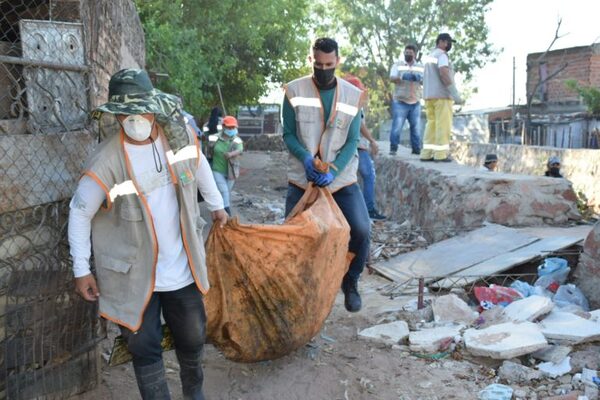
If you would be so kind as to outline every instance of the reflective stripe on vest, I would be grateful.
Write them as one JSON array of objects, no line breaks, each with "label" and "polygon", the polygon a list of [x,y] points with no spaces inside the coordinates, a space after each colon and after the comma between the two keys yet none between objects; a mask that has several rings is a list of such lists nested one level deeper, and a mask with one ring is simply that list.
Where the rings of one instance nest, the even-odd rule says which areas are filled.
[{"label": "reflective stripe on vest", "polygon": [[427,144],[423,144],[423,149],[436,151],[440,151],[449,150],[450,148],[449,144],[443,145]]},{"label": "reflective stripe on vest", "polygon": [[320,108],[321,106],[321,102],[320,98],[302,97],[299,96],[292,98],[289,100],[291,105],[295,108],[299,106],[303,106]]},{"label": "reflective stripe on vest", "polygon": [[110,189],[109,193],[110,201],[113,202],[118,196],[122,196],[132,194],[138,195],[138,192],[132,180],[127,180],[120,184],[116,184]]},{"label": "reflective stripe on vest", "polygon": [[171,149],[166,152],[167,159],[170,165],[172,165],[178,162],[198,157],[197,149],[195,145],[188,145],[179,150],[175,155]]}]

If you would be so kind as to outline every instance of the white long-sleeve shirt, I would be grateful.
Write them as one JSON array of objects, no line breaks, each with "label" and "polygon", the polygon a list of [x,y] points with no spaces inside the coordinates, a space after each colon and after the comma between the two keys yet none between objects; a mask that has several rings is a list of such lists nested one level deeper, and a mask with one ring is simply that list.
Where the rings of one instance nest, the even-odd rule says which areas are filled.
[{"label": "white long-sleeve shirt", "polygon": [[[143,145],[125,144],[125,149],[131,162],[133,173],[141,191],[146,197],[153,219],[159,249],[155,282],[155,291],[172,291],[186,286],[193,281],[182,239],[179,221],[179,207],[174,186],[167,165],[163,145],[159,139],[155,143],[162,162],[162,172],[157,172],[151,144]],[[80,277],[90,274],[91,236],[91,222],[105,200],[106,195],[102,188],[91,177],[83,176],[80,181],[70,204],[68,235],[73,263],[74,277]],[[223,201],[212,175],[210,167],[204,155],[200,154],[201,159],[194,177],[210,211],[223,209]]]}]

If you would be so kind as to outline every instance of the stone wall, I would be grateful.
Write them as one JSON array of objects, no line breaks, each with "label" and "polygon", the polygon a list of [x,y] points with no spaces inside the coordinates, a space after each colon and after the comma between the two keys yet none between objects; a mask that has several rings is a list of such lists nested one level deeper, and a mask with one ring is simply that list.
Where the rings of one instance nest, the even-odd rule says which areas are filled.
[{"label": "stone wall", "polygon": [[553,155],[558,156],[562,163],[561,169],[563,176],[572,182],[574,190],[585,194],[588,199],[590,205],[596,212],[600,212],[600,150],[582,149],[563,149],[548,147],[495,144],[481,144],[477,143],[455,142],[452,146],[452,156],[460,163],[471,166],[481,166],[486,154],[494,153],[498,155],[499,161],[498,165],[499,171],[514,174],[523,174],[540,176],[544,174],[548,158]]},{"label": "stone wall", "polygon": [[584,243],[583,252],[580,257],[578,266],[575,273],[577,284],[589,300],[592,309],[596,309],[600,308],[600,222],[598,222],[589,234]]},{"label": "stone wall", "polygon": [[[523,175],[482,172],[475,168],[452,163],[421,162],[416,156],[410,155],[408,149],[402,148],[398,156],[392,157],[380,154],[376,159],[377,180],[376,185],[377,205],[391,218],[398,221],[408,220],[414,225],[422,228],[430,240],[436,241],[454,235],[460,231],[474,229],[481,226],[485,221],[511,226],[558,225],[581,218],[576,206],[576,198],[569,182],[565,180]],[[381,148],[387,148],[387,143],[381,143]]]}]

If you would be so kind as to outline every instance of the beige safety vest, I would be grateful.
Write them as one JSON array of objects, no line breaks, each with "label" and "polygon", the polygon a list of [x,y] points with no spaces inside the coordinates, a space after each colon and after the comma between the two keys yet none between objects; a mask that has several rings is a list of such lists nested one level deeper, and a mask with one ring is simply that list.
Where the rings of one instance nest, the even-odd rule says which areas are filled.
[{"label": "beige safety vest", "polygon": [[[398,101],[407,102],[413,100],[420,101],[422,97],[422,86],[421,82],[417,82],[400,80],[400,83],[395,83],[394,100]],[[396,70],[396,75],[391,78],[401,78],[405,72],[411,72],[419,74],[424,74],[424,67],[419,63],[416,62],[409,66],[404,60],[400,60],[395,64]]]},{"label": "beige safety vest", "polygon": [[[318,90],[310,75],[290,82],[285,88],[287,98],[296,113],[296,133],[299,140],[313,156],[318,155],[324,162],[333,163],[342,147],[346,142],[353,118],[359,113],[362,91],[343,79],[337,79],[336,91],[328,122],[324,120],[324,112],[321,98]],[[356,154],[343,170],[339,171],[332,184],[328,186],[330,193],[357,182],[358,154]],[[308,183],[306,179],[303,163],[290,153],[288,171],[288,181],[300,187],[306,188]]]},{"label": "beige safety vest", "polygon": [[[441,79],[438,64],[439,57],[445,53],[442,49],[436,48],[427,56],[424,56],[422,60],[424,64],[424,80],[423,97],[425,100],[434,99],[452,99],[450,92]],[[449,76],[454,83],[454,71],[451,63],[449,60]]]},{"label": "beige safety vest", "polygon": [[[124,133],[120,132],[101,143],[89,160],[84,173],[96,181],[106,193],[105,203],[92,220],[92,241],[97,279],[100,293],[99,306],[101,316],[134,331],[138,330],[142,322],[142,316],[154,289],[158,249],[157,238],[145,193],[141,193],[135,179],[124,146]],[[178,200],[182,238],[191,271],[196,284],[203,294],[209,289],[202,232],[203,221],[200,216],[197,200],[197,187],[194,175],[198,167],[200,150],[194,135],[188,130],[189,144],[174,154],[161,132],[160,137],[166,150],[166,159]]]}]

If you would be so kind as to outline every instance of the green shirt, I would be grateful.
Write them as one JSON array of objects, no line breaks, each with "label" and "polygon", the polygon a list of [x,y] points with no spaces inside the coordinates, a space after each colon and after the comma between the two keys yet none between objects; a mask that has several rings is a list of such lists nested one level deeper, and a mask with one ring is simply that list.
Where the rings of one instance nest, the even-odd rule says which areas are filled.
[{"label": "green shirt", "polygon": [[[230,138],[224,138],[220,134],[218,139],[214,146],[212,161],[211,166],[213,171],[218,172],[226,176],[228,175],[228,168],[229,164],[228,160],[224,157],[224,153],[232,151],[243,151],[243,143],[236,144],[232,143],[237,136]],[[234,145],[232,150],[232,144]]]},{"label": "green shirt", "polygon": [[[286,97],[284,97],[282,113],[283,121],[283,139],[289,151],[298,159],[302,162],[307,156],[312,155],[304,146],[298,138],[296,130],[296,118],[295,111]],[[349,128],[348,136],[346,142],[342,147],[333,163],[337,169],[331,168],[330,171],[335,177],[343,170],[357,152],[357,148],[360,137],[361,114],[359,112],[354,118]],[[323,104],[325,121],[329,120],[331,110],[336,88],[324,90],[319,89],[319,93]]]}]

